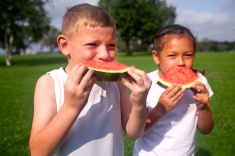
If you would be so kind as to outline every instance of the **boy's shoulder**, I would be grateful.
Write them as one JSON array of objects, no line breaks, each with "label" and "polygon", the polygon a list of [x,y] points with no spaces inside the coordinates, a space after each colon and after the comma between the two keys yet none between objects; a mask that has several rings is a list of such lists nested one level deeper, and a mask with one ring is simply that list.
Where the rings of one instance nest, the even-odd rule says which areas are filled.
[{"label": "boy's shoulder", "polygon": [[65,71],[63,67],[58,68],[60,69],[55,69],[51,71],[47,72],[47,74],[48,74],[52,77],[54,81],[57,80],[61,79],[61,80],[65,81],[67,79],[68,75]]},{"label": "boy's shoulder", "polygon": [[64,69],[65,68],[61,67],[60,68],[52,70],[46,73],[53,74],[67,74]]}]

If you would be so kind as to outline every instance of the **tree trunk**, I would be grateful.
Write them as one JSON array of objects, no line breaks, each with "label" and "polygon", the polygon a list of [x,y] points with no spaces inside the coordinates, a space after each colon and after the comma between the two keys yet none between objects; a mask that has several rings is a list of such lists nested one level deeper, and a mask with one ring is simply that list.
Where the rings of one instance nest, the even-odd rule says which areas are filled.
[{"label": "tree trunk", "polygon": [[147,48],[148,49],[148,53],[151,53],[152,51],[151,47],[148,45]]},{"label": "tree trunk", "polygon": [[11,35],[10,34],[9,43],[7,37],[7,33],[5,33],[5,44],[6,58],[6,64],[7,66],[11,66],[12,62],[12,54],[11,53],[13,40],[13,36]]},{"label": "tree trunk", "polygon": [[129,40],[128,39],[126,40],[125,41],[127,51],[127,55],[130,56],[132,55],[132,51],[130,49]]}]

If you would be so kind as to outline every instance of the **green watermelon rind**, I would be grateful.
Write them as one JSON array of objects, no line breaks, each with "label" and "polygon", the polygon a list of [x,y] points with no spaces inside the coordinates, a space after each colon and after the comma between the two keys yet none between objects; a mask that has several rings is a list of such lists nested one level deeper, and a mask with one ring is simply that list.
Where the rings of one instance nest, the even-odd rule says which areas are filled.
[{"label": "green watermelon rind", "polygon": [[[158,81],[165,86],[169,87],[170,85],[171,87],[172,83],[167,82],[163,80],[160,78]],[[194,82],[191,83],[182,85],[181,88],[182,89],[186,89],[191,88],[192,84],[194,84]],[[199,78],[194,81],[198,81],[200,82],[203,80],[200,78]]]},{"label": "green watermelon rind", "polygon": [[128,75],[128,73],[127,73],[129,69],[129,67],[125,68],[127,69],[117,71],[99,70],[94,68],[88,67],[88,69],[93,69],[94,71],[94,72],[93,76],[96,77],[97,80],[100,81],[108,82],[115,81],[119,81],[123,78],[126,78]]}]

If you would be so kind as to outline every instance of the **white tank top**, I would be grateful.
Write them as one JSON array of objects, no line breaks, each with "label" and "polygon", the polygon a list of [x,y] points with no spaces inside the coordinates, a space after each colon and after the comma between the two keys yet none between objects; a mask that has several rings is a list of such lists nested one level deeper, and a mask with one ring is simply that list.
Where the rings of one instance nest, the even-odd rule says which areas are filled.
[{"label": "white tank top", "polygon": [[[191,90],[187,89],[184,93],[184,95],[174,108],[164,116],[159,121],[151,131],[145,135],[139,138],[135,143],[134,149],[133,156],[190,156],[194,155],[195,141],[195,136],[197,125],[197,120],[198,118],[197,113],[197,109],[194,98],[192,98],[193,94]],[[152,85],[148,94],[147,99],[147,106],[149,111],[155,107],[161,95],[164,91],[166,90],[156,83],[159,81],[158,70],[157,70],[147,74],[152,80]],[[198,72],[198,76],[202,78],[202,82],[208,90],[210,98],[214,94],[205,76],[199,73]]]},{"label": "white tank top", "polygon": [[[115,82],[101,82],[97,81],[94,85],[89,96],[87,104],[82,111],[73,125],[63,142],[60,149],[57,151],[56,155],[65,155],[76,156],[80,155],[85,156],[120,156],[124,155],[124,150],[121,120],[120,99],[120,95],[119,90]],[[55,87],[55,91],[57,107],[57,113],[63,103],[64,99],[64,85],[68,76],[66,72],[61,68],[59,69],[48,72],[52,77],[54,81]]]}]

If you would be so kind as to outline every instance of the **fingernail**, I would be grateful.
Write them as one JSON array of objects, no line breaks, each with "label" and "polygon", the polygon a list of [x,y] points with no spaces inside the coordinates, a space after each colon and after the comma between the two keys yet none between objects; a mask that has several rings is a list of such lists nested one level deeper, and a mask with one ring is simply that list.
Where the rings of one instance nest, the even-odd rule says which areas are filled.
[{"label": "fingernail", "polygon": [[122,78],[121,81],[125,86],[126,83],[126,79],[124,78]]},{"label": "fingernail", "polygon": [[135,65],[131,65],[130,68],[134,68],[133,69],[137,67],[133,66]]}]

